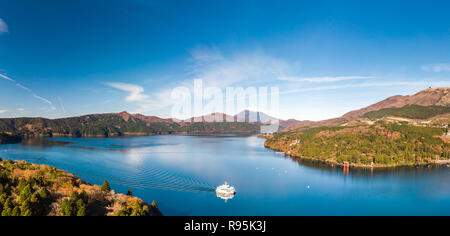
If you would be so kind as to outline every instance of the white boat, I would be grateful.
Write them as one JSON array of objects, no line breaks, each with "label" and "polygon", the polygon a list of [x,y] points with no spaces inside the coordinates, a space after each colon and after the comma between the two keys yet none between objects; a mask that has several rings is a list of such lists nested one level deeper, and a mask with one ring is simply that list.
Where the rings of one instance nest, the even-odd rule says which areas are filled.
[{"label": "white boat", "polygon": [[220,198],[226,201],[225,202],[226,204],[227,200],[232,199],[233,199],[235,195],[233,194],[226,194],[216,193],[218,198]]},{"label": "white boat", "polygon": [[236,192],[235,188],[227,184],[227,182],[224,183],[226,184],[221,185],[216,188],[216,193],[217,197],[221,198],[221,199],[225,200],[226,203],[228,199],[233,199]]},{"label": "white boat", "polygon": [[226,184],[221,185],[216,188],[216,193],[219,194],[234,195],[236,191],[235,188],[227,184],[227,182],[224,183]]}]

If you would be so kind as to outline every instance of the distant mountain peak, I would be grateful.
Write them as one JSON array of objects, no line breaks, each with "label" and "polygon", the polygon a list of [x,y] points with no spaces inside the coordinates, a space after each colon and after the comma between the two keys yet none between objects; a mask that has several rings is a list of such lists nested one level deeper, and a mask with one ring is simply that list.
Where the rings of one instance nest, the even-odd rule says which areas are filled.
[{"label": "distant mountain peak", "polygon": [[117,114],[125,121],[127,121],[133,116],[129,113],[125,111],[123,111]]},{"label": "distant mountain peak", "polygon": [[264,123],[269,122],[273,120],[280,120],[280,119],[273,117],[263,112],[258,111],[254,111],[247,109],[245,110],[244,110],[235,115],[235,117],[239,120],[244,120],[248,122],[253,122]]},{"label": "distant mountain peak", "polygon": [[405,96],[401,95],[397,95],[389,97],[381,101],[364,108],[346,113],[343,117],[346,118],[356,118],[363,115],[368,112],[375,111],[386,108],[399,108],[408,105],[433,106],[450,106],[450,87],[441,87],[437,88],[430,88],[420,91],[413,95],[407,95]]},{"label": "distant mountain peak", "polygon": [[155,116],[148,116],[137,113],[136,114],[132,114],[133,117],[139,119],[148,123],[157,123],[155,122],[164,123],[171,123],[175,122],[175,120],[170,118],[163,118]]},{"label": "distant mountain peak", "polygon": [[[379,102],[373,104],[364,108],[348,112],[341,117],[320,121],[315,122],[311,122],[306,125],[311,126],[330,126],[342,124],[356,119],[370,112],[378,111],[387,108],[400,108],[404,107],[408,105],[414,105],[426,107],[437,106],[446,107],[450,107],[450,87],[443,87],[431,88],[422,90],[412,95],[395,95],[387,98]],[[305,126],[305,124],[294,124],[289,126],[286,130],[291,130],[300,128]]]}]

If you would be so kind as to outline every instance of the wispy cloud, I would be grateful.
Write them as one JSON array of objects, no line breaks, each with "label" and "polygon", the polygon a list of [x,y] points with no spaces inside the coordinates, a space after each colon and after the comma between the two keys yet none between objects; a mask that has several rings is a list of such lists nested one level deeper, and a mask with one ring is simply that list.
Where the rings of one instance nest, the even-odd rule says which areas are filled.
[{"label": "wispy cloud", "polygon": [[[450,82],[443,81],[431,82],[419,82],[378,80],[378,77],[366,75],[327,76],[317,77],[302,77],[298,76],[300,66],[299,63],[288,62],[284,60],[267,55],[261,51],[245,52],[230,56],[226,56],[215,48],[203,48],[191,49],[190,70],[183,78],[156,91],[151,91],[151,94],[145,95],[144,88],[138,85],[125,83],[107,83],[107,85],[120,90],[127,91],[126,101],[135,103],[138,107],[134,112],[154,114],[155,111],[163,111],[177,102],[170,98],[173,87],[181,86],[192,89],[194,79],[201,79],[204,87],[209,87],[213,86],[223,89],[229,86],[267,86],[275,83],[279,86],[283,87],[279,94],[291,94],[311,91],[334,90],[352,88],[404,86],[415,86],[419,87],[438,86],[449,86]],[[328,86],[304,86],[296,88],[290,84],[286,83],[280,83],[280,81],[291,82],[299,82],[310,83],[316,85],[343,81],[348,81],[348,83],[341,83],[337,85],[331,84]],[[350,83],[350,81],[357,81],[357,83]]]},{"label": "wispy cloud", "polygon": [[[241,52],[235,55],[227,57],[223,57],[219,60],[215,59],[205,60],[205,58],[215,58],[212,56],[203,56],[200,64],[197,56],[193,55],[192,58],[194,63],[192,67],[191,76],[185,79],[185,82],[192,83],[192,79],[201,79],[206,86],[210,86],[223,87],[231,85],[236,85],[240,83],[250,83],[254,85],[261,82],[268,81],[273,81],[273,79],[284,76],[294,70],[293,68],[295,63],[289,63],[283,60],[268,55],[261,51],[254,51],[250,52]],[[197,48],[197,54],[205,55],[211,53],[210,50],[206,50],[202,52]],[[214,55],[218,53],[212,53]]]},{"label": "wispy cloud", "polygon": [[65,115],[66,111],[62,101],[61,97],[58,97],[59,104],[61,108],[61,109]]},{"label": "wispy cloud", "polygon": [[105,84],[109,85],[108,86],[124,91],[129,92],[129,94],[126,98],[126,101],[131,102],[140,102],[145,101],[149,98],[148,97],[147,95],[143,94],[144,90],[144,88],[138,85],[126,83],[118,83],[110,82]]},{"label": "wispy cloud", "polygon": [[189,51],[191,55],[190,62],[192,63],[188,66],[189,72],[185,74],[183,78],[156,91],[152,91],[151,96],[145,95],[144,88],[138,85],[125,83],[105,83],[109,86],[129,93],[125,100],[129,102],[134,102],[139,106],[138,109],[131,112],[146,113],[156,112],[173,105],[178,101],[171,98],[172,89],[180,86],[188,88],[192,88],[194,79],[201,79],[204,87],[213,87],[224,88],[228,86],[255,86],[259,83],[271,81],[290,72],[292,68],[292,64],[286,62],[270,56],[260,51],[244,52],[228,57],[223,56],[221,52],[216,48],[206,47],[198,47]]},{"label": "wispy cloud", "polygon": [[426,82],[414,82],[404,81],[401,81],[397,82],[389,82],[371,83],[349,84],[333,86],[326,86],[314,87],[295,89],[282,91],[278,94],[290,94],[303,92],[314,91],[336,90],[339,89],[354,88],[377,87],[382,87],[405,86],[420,86],[425,88],[428,86],[439,87],[446,86],[450,86],[450,82],[448,81]]},{"label": "wispy cloud", "polygon": [[292,82],[309,82],[314,83],[331,82],[335,82],[351,80],[359,80],[374,79],[377,77],[371,76],[334,76],[332,77],[328,76],[326,77],[279,77],[278,80]]},{"label": "wispy cloud", "polygon": [[450,64],[431,64],[429,65],[425,65],[421,66],[421,69],[425,71],[437,72],[441,72],[450,71]]},{"label": "wispy cloud", "polygon": [[26,110],[23,108],[17,108],[17,111],[22,112]]},{"label": "wispy cloud", "polygon": [[5,113],[8,111],[6,110],[0,110],[0,114]]},{"label": "wispy cloud", "polygon": [[[120,90],[128,92],[128,96],[125,97],[125,101],[134,103],[138,105],[138,108],[129,112],[136,113],[142,113],[155,111],[172,105],[175,103],[171,98],[171,89],[166,89],[155,92],[153,92],[151,97],[144,94],[144,87],[135,84],[123,83],[106,83],[107,85]],[[109,103],[112,101],[108,100],[104,103]]]},{"label": "wispy cloud", "polygon": [[50,110],[56,110],[56,107],[54,107],[53,103],[47,99],[40,96],[35,93],[30,89],[21,84],[7,76],[3,74],[0,74],[0,78],[4,79],[13,83],[18,87],[26,91],[36,99],[37,99],[43,102],[48,104],[50,106]]},{"label": "wispy cloud", "polygon": [[0,34],[7,33],[8,31],[8,27],[6,23],[0,18]]},{"label": "wispy cloud", "polygon": [[215,47],[208,47],[202,46],[198,46],[190,50],[188,50],[191,55],[193,60],[198,61],[211,61],[220,60],[224,59],[221,52]]},{"label": "wispy cloud", "polygon": [[1,74],[0,73],[0,78],[2,78],[12,82],[16,82],[14,80],[5,75]]}]

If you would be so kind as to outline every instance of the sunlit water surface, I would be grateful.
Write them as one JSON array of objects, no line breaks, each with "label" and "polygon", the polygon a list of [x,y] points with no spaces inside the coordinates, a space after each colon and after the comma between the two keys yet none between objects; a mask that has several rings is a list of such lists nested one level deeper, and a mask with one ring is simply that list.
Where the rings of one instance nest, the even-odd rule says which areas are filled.
[{"label": "sunlit water surface", "polygon": [[[351,169],[347,175],[341,168],[331,168],[305,163],[301,164],[273,151],[263,148],[264,140],[253,136],[245,137],[230,135],[160,135],[147,137],[89,138],[52,138],[45,141],[35,141],[24,144],[0,145],[0,156],[4,159],[24,160],[34,163],[51,165],[75,174],[82,179],[93,184],[101,185],[106,178],[115,191],[125,193],[130,187],[134,194],[148,202],[156,201],[161,211],[166,215],[450,215],[450,168],[444,166],[429,168],[406,168],[373,172],[369,170],[359,171]],[[226,201],[216,196],[215,187],[225,181],[237,189],[235,197]]]}]

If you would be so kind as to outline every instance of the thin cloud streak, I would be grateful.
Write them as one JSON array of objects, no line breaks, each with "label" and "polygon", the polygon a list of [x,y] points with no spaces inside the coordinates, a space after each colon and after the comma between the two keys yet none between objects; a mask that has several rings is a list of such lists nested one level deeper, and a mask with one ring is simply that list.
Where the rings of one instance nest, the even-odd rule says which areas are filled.
[{"label": "thin cloud streak", "polygon": [[0,78],[2,78],[12,82],[16,82],[14,80],[5,75],[1,74],[0,73]]},{"label": "thin cloud streak", "polygon": [[8,27],[6,23],[0,18],[0,34],[7,33],[8,31]]},{"label": "thin cloud streak", "polygon": [[450,64],[429,64],[431,65],[427,65],[421,66],[421,69],[425,71],[438,72],[445,72],[450,71]]},{"label": "thin cloud streak", "polygon": [[0,114],[5,113],[8,111],[6,110],[0,110]]},{"label": "thin cloud streak", "polygon": [[327,76],[329,77],[279,77],[278,80],[292,82],[309,82],[314,83],[331,82],[335,82],[351,80],[359,80],[374,79],[377,77],[371,76],[337,76],[331,77]]},{"label": "thin cloud streak", "polygon": [[220,60],[224,59],[221,52],[215,47],[209,47],[199,46],[195,48],[190,50],[189,51],[194,61],[213,61]]},{"label": "thin cloud streak", "polygon": [[59,96],[58,99],[58,100],[61,108],[64,114],[66,113],[65,107],[64,106],[62,102],[62,100]]},{"label": "thin cloud streak", "polygon": [[424,87],[432,85],[434,87],[450,86],[450,82],[446,81],[440,81],[438,82],[397,82],[375,83],[371,83],[353,84],[334,86],[327,86],[317,87],[298,89],[289,90],[278,93],[281,94],[289,94],[302,92],[315,91],[333,90],[351,88],[377,87],[381,87],[402,86],[424,86]]},{"label": "thin cloud streak", "polygon": [[16,81],[5,75],[1,74],[0,73],[0,78],[2,78],[9,81],[13,83],[18,87],[26,91],[30,94],[35,98],[46,103],[50,105],[50,110],[56,110],[56,107],[54,107],[53,103],[47,99],[40,96],[35,93],[30,89],[29,88],[24,86]]}]

